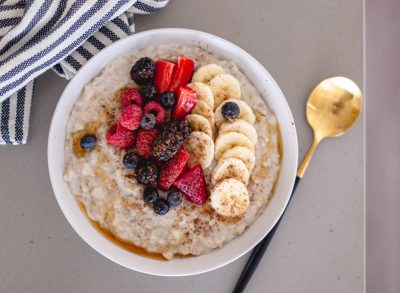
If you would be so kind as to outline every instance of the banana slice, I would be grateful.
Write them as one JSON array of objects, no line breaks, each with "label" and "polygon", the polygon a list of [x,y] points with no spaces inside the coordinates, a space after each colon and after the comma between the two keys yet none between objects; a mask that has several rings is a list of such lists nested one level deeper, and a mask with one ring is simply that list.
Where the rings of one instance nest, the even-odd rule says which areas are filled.
[{"label": "banana slice", "polygon": [[248,137],[253,144],[257,144],[258,139],[257,137],[257,133],[253,125],[246,121],[241,119],[232,122],[228,121],[225,122],[220,126],[219,131],[220,134],[230,132],[236,132],[241,133]]},{"label": "banana slice", "polygon": [[229,133],[224,133],[218,136],[218,137],[215,142],[215,153],[216,159],[218,159],[219,160],[224,152],[236,146],[242,146],[248,148],[254,155],[255,153],[255,148],[253,143],[244,135],[240,133],[234,132],[227,132]]},{"label": "banana slice", "polygon": [[211,199],[211,205],[216,212],[221,215],[227,217],[233,217],[240,216],[245,213],[247,208],[249,204],[249,195],[246,186],[241,182],[233,178],[229,178],[224,180],[220,182],[212,189],[210,197]]},{"label": "banana slice", "polygon": [[214,104],[214,97],[210,87],[207,85],[203,83],[199,82],[195,82],[187,85],[189,87],[195,90],[196,92],[197,99],[206,102],[213,110]]},{"label": "banana slice", "polygon": [[212,128],[214,125],[214,113],[212,109],[208,104],[203,101],[199,100],[201,101],[197,101],[197,102],[191,113],[192,114],[197,114],[202,116],[208,120]]},{"label": "banana slice", "polygon": [[185,118],[191,126],[192,130],[194,131],[198,131],[203,132],[212,137],[212,130],[209,121],[204,117],[198,114],[189,114]]},{"label": "banana slice", "polygon": [[243,184],[248,185],[250,176],[250,174],[246,166],[242,160],[235,158],[227,158],[225,159],[221,159],[213,170],[211,180],[212,184],[215,185],[219,182],[225,179],[234,178],[242,182]]},{"label": "banana slice", "polygon": [[247,103],[241,100],[235,99],[228,99],[219,105],[217,109],[215,111],[215,122],[217,127],[219,128],[227,119],[223,116],[221,111],[224,104],[228,102],[232,102],[236,103],[239,107],[240,109],[240,113],[238,117],[235,120],[241,119],[246,121],[250,123],[250,124],[254,124],[256,119],[252,109],[251,108]]},{"label": "banana slice", "polygon": [[216,64],[208,64],[198,68],[194,73],[192,78],[192,82],[196,82],[207,83],[216,76],[216,75],[225,73],[225,70],[220,66]]},{"label": "banana slice", "polygon": [[234,158],[242,160],[249,172],[250,173],[251,173],[255,165],[255,156],[248,148],[240,146],[236,146],[224,152],[219,160],[223,160],[229,158]]},{"label": "banana slice", "polygon": [[229,74],[219,74],[212,79],[208,84],[210,87],[214,96],[214,109],[216,108],[224,101],[231,98],[240,99],[241,97],[241,91],[239,82],[236,78]]},{"label": "banana slice", "polygon": [[193,167],[200,163],[203,169],[209,167],[214,157],[214,144],[213,140],[210,136],[203,132],[197,131],[193,131],[190,135],[184,142],[183,145],[184,149],[188,152],[190,156],[188,162],[188,167]]}]

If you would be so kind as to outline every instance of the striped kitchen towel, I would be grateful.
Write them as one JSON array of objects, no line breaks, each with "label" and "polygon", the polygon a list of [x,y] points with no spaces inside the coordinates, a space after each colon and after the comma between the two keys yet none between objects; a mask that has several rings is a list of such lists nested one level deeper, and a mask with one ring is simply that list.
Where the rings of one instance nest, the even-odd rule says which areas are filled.
[{"label": "striped kitchen towel", "polygon": [[103,48],[120,39],[134,33],[134,14],[147,14],[156,12],[165,6],[169,0],[42,0],[0,0],[0,144],[25,144],[27,140],[31,102],[34,86],[34,78],[51,68],[58,74],[69,79],[94,55]]}]

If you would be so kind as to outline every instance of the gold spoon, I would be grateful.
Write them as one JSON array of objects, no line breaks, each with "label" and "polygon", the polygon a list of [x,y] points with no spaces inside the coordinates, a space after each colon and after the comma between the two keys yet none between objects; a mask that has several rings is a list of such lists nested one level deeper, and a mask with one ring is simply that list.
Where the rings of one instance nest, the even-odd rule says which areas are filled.
[{"label": "gold spoon", "polygon": [[[298,168],[296,180],[293,189],[292,196],[297,185],[304,174],[309,164],[313,154],[317,146],[323,138],[340,136],[350,129],[359,115],[362,105],[362,93],[356,84],[348,78],[342,77],[333,77],[325,80],[318,84],[311,93],[308,100],[306,109],[307,119],[314,132],[314,139],[312,144],[299,167]],[[277,223],[268,234],[253,250],[240,277],[235,286],[234,293],[241,293],[244,289],[258,265],[274,234],[282,218]]]},{"label": "gold spoon", "polygon": [[307,119],[309,124],[313,130],[314,134],[314,139],[312,144],[299,167],[298,166],[297,177],[302,178],[315,150],[317,146],[324,138],[340,136],[350,129],[359,115],[362,105],[362,93],[356,84],[350,79],[343,77],[332,77],[325,80],[318,84],[311,93],[308,100],[306,109]]}]

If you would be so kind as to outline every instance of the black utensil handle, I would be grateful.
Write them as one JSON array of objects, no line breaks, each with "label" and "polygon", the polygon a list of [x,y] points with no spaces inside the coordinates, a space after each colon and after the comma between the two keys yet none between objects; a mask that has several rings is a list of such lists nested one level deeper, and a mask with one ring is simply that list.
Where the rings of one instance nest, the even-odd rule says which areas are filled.
[{"label": "black utensil handle", "polygon": [[[252,276],[264,254],[274,234],[277,229],[282,218],[286,210],[286,208],[284,212],[276,224],[270,232],[264,238],[259,244],[255,246],[237,282],[233,291],[233,293],[242,293]],[[300,177],[296,177],[289,203],[291,199],[301,178]]]}]

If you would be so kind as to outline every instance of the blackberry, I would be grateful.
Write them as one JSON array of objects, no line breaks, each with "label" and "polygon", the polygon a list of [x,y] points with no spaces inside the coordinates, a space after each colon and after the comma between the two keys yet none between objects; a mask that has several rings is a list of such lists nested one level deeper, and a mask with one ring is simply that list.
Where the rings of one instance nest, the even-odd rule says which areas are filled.
[{"label": "blackberry", "polygon": [[126,167],[124,168],[135,170],[137,167],[139,163],[140,159],[139,155],[133,152],[132,152],[125,154],[125,156],[123,158],[123,165]]},{"label": "blackberry", "polygon": [[233,119],[237,118],[240,114],[240,109],[238,105],[236,103],[232,102],[226,102],[222,107],[221,112],[223,116],[227,119]]},{"label": "blackberry", "polygon": [[159,215],[164,215],[169,212],[170,206],[167,200],[163,199],[164,198],[159,198],[154,204],[154,212]]},{"label": "blackberry", "polygon": [[189,136],[191,132],[191,128],[189,124],[186,120],[175,120],[168,124],[163,128],[161,132],[156,138],[153,142],[152,147],[153,152],[153,156],[159,160],[165,162],[170,160],[176,153],[182,145],[184,140]]},{"label": "blackberry", "polygon": [[134,82],[139,85],[145,85],[151,83],[154,77],[154,74],[155,64],[153,60],[147,57],[142,57],[144,58],[139,59],[133,66],[130,72],[131,77]]},{"label": "blackberry", "polygon": [[136,172],[136,179],[141,183],[147,185],[151,183],[156,181],[158,176],[158,169],[156,165],[150,162],[148,162],[139,166]]},{"label": "blackberry", "polygon": [[156,124],[156,116],[150,113],[149,114],[145,114],[141,119],[140,121],[140,125],[143,129],[148,130],[153,129]]},{"label": "blackberry", "polygon": [[80,140],[80,144],[81,148],[87,151],[93,149],[95,147],[97,139],[96,136],[92,135],[84,135]]},{"label": "blackberry", "polygon": [[143,87],[139,90],[139,91],[145,103],[155,100],[156,100],[157,96],[157,92],[155,86],[153,85],[147,85]]},{"label": "blackberry", "polygon": [[192,129],[188,121],[186,120],[180,120],[178,124],[178,132],[179,130],[182,134],[184,140],[185,139],[189,137],[192,131]]},{"label": "blackberry", "polygon": [[171,206],[176,206],[180,205],[183,199],[183,195],[182,194],[179,190],[175,189],[173,189],[173,190],[169,192],[167,196],[167,200]]},{"label": "blackberry", "polygon": [[163,107],[168,109],[175,105],[176,99],[176,97],[174,93],[170,91],[166,91],[160,95],[160,102]]},{"label": "blackberry", "polygon": [[156,202],[159,197],[159,193],[158,193],[157,189],[156,189],[152,187],[147,187],[144,192],[143,198],[146,203],[152,205]]}]

